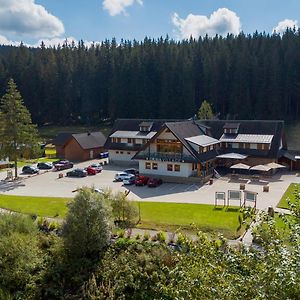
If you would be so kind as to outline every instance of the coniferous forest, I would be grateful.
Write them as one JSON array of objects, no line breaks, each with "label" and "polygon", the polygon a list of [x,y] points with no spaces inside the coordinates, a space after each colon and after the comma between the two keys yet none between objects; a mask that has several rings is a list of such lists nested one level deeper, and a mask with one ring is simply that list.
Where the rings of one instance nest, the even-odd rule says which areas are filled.
[{"label": "coniferous forest", "polygon": [[212,104],[214,112],[221,118],[242,119],[276,119],[295,120],[300,119],[300,32],[288,29],[284,35],[257,33],[250,35],[241,34],[236,36],[193,39],[181,41],[176,41],[168,38],[152,39],[146,38],[141,42],[108,40],[87,48],[83,42],[67,44],[55,47],[46,48],[43,44],[39,48],[0,46],[0,95],[4,94],[8,79],[13,78],[17,84],[26,105],[32,114],[33,122],[40,125],[47,124],[69,125],[78,123],[89,124],[96,124],[105,119],[126,118],[191,118],[196,112],[204,98]]}]

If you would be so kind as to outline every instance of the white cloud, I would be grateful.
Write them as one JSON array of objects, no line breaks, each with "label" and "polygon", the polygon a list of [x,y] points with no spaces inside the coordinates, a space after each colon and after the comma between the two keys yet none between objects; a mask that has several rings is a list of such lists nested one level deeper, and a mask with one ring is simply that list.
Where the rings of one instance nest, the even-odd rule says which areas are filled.
[{"label": "white cloud", "polygon": [[115,16],[122,13],[125,14],[126,14],[126,8],[133,5],[133,4],[137,3],[141,5],[143,5],[143,1],[141,0],[104,0],[102,4],[104,10],[107,10],[111,16]]},{"label": "white cloud", "polygon": [[41,5],[36,4],[34,0],[0,0],[0,33],[6,33],[13,34],[23,36],[27,35],[28,36],[37,38],[46,37],[53,37],[62,35],[64,32],[64,25],[58,18],[51,14]]},{"label": "white cloud", "polygon": [[284,20],[279,22],[276,27],[273,28],[273,32],[275,32],[279,34],[283,34],[286,30],[288,28],[293,29],[295,27],[296,30],[298,30],[298,21],[296,20],[286,19]]},{"label": "white cloud", "polygon": [[8,45],[15,46],[19,46],[21,42],[12,41],[7,39],[5,36],[1,35],[0,36],[0,45]]},{"label": "white cloud", "polygon": [[180,38],[188,38],[192,36],[197,39],[200,36],[205,36],[206,34],[209,36],[215,36],[216,34],[223,35],[227,35],[228,33],[237,34],[240,32],[241,28],[240,18],[236,14],[236,13],[226,8],[219,8],[208,17],[203,15],[198,15],[190,14],[184,19],[180,18],[178,14],[174,13],[172,20],[173,23],[177,29]]}]

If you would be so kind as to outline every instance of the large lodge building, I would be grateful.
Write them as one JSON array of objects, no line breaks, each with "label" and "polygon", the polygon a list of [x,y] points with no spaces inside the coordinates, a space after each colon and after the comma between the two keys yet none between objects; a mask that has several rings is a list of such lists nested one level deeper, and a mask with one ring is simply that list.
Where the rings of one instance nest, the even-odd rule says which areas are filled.
[{"label": "large lodge building", "polygon": [[138,163],[140,173],[158,176],[197,177],[205,178],[211,176],[215,168],[222,166],[227,167],[238,162],[242,162],[251,166],[275,162],[284,164],[291,170],[300,167],[300,159],[288,152],[284,131],[284,121],[250,120],[236,120],[232,121],[226,120],[153,120],[117,119],[111,133],[104,146],[109,152],[110,161],[117,163],[126,162]]}]

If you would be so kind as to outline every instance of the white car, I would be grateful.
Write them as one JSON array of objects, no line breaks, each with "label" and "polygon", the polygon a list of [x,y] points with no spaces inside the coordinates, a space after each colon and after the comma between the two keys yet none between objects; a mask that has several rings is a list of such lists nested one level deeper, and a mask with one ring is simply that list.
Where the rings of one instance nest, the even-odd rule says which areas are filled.
[{"label": "white car", "polygon": [[116,176],[114,177],[115,181],[123,181],[123,179],[129,176],[129,174],[125,172],[120,172],[114,175]]},{"label": "white car", "polygon": [[135,175],[131,174],[127,174],[127,177],[123,178],[123,184],[126,185],[130,185],[135,184],[135,179],[136,181]]}]

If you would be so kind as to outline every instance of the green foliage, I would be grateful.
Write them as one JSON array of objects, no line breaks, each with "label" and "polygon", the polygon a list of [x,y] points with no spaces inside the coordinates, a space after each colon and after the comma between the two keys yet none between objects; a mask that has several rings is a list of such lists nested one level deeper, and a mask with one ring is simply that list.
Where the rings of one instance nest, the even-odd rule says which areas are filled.
[{"label": "green foliage", "polygon": [[114,217],[115,223],[116,223],[121,227],[128,227],[133,225],[138,215],[138,211],[136,206],[135,203],[129,200],[124,192],[119,192],[115,195],[111,194],[109,195],[110,201],[112,208],[112,212]]},{"label": "green foliage", "polygon": [[101,196],[93,192],[88,188],[82,188],[75,197],[73,201],[69,203],[69,209],[63,225],[63,236],[64,244],[67,256],[73,259],[85,259],[92,260],[97,258],[103,249],[107,247],[110,238],[112,226],[111,221],[111,213],[109,208],[104,201],[103,202]]},{"label": "green foliage", "polygon": [[202,120],[206,120],[213,119],[214,115],[210,103],[205,100],[204,100],[201,105],[198,111],[198,115],[197,113],[198,119]]},{"label": "green foliage", "polygon": [[157,237],[157,241],[164,243],[166,242],[166,233],[161,231],[160,231],[156,234]]},{"label": "green foliage", "polygon": [[33,221],[30,217],[17,214],[0,214],[0,237],[4,236],[8,236],[14,232],[21,233],[19,234],[24,234],[37,233],[37,228]]},{"label": "green foliage", "polygon": [[148,241],[150,238],[150,233],[146,231],[145,230],[143,237],[143,241]]},{"label": "green foliage", "polygon": [[15,177],[17,177],[17,162],[19,158],[24,157],[31,158],[39,153],[38,136],[36,126],[32,124],[31,116],[24,104],[21,95],[17,89],[16,85],[11,78],[8,83],[6,94],[2,97],[0,107],[0,137],[1,143],[0,154],[2,158],[8,157],[15,165]]}]

